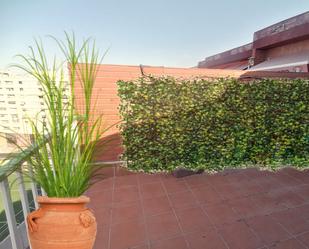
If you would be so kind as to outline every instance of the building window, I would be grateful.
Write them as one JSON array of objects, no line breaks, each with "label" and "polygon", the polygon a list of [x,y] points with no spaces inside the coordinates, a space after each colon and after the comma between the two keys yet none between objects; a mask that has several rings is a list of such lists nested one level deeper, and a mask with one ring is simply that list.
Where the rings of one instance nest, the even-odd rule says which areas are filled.
[{"label": "building window", "polygon": [[21,88],[20,87],[20,91],[23,91],[25,89]]},{"label": "building window", "polygon": [[22,81],[19,81],[19,84],[22,84]]},{"label": "building window", "polygon": [[8,101],[8,104],[16,104],[16,101]]}]

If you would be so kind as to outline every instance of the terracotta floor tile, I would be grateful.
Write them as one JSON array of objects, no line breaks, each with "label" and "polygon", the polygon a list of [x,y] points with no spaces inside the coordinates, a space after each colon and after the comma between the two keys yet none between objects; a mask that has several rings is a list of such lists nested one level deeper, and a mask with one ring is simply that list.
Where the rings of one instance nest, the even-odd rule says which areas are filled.
[{"label": "terracotta floor tile", "polygon": [[297,240],[295,239],[289,239],[287,240],[278,242],[270,246],[269,245],[269,249],[307,249],[307,247],[305,246]]},{"label": "terracotta floor tile", "polygon": [[304,205],[303,205],[299,207],[296,207],[292,209],[291,210],[296,213],[300,215],[301,213],[301,216],[305,219],[309,219],[309,203]]},{"label": "terracotta floor tile", "polygon": [[112,189],[114,185],[114,178],[112,177],[111,177],[104,179],[100,180],[93,185],[91,187],[88,191],[89,192],[104,191],[108,190],[112,190]]},{"label": "terracotta floor tile", "polygon": [[300,185],[292,189],[292,191],[296,193],[297,195],[301,196],[304,200],[308,202],[309,200],[309,184],[302,184],[304,185]]},{"label": "terracotta floor tile", "polygon": [[246,181],[248,182],[243,182],[239,184],[238,185],[238,192],[242,194],[243,197],[252,196],[253,196],[267,192],[257,183],[259,182],[251,181]]},{"label": "terracotta floor tile", "polygon": [[299,178],[296,176],[303,175],[304,175],[302,171],[296,169],[291,167],[286,167],[284,168],[279,170],[278,173],[283,174],[285,174],[295,178]]},{"label": "terracotta floor tile", "polygon": [[172,209],[168,199],[167,196],[160,196],[162,197],[157,197],[143,200],[144,213],[146,217],[147,216],[156,215],[162,213],[168,212]]},{"label": "terracotta floor tile", "polygon": [[140,199],[140,195],[139,192],[138,187],[134,186],[128,186],[124,187],[115,189],[114,194],[114,200],[113,198],[114,203],[122,203],[136,201]]},{"label": "terracotta floor tile", "polygon": [[114,172],[115,176],[119,177],[120,176],[126,176],[136,174],[135,172],[129,170],[128,168],[122,167],[119,165],[120,166],[116,166]]},{"label": "terracotta floor tile", "polygon": [[270,249],[274,248],[289,249],[309,248],[309,171],[303,172],[288,168],[278,172],[263,171],[254,169],[236,170],[229,170],[213,175],[203,174],[177,179],[167,174],[134,174],[120,167],[116,168],[110,167],[109,172],[111,176],[93,186],[86,194],[92,199],[89,205],[95,212],[98,225],[98,234],[94,249],[149,249],[153,248],[176,249]]},{"label": "terracotta floor tile", "polygon": [[226,176],[226,178],[229,183],[235,184],[239,185],[237,184],[247,184],[250,179],[243,171],[241,171],[237,173],[233,173]]},{"label": "terracotta floor tile", "polygon": [[148,236],[151,241],[154,241],[169,238],[173,236],[180,235],[181,231],[177,220],[174,214],[175,213],[170,212],[168,213],[162,214],[154,216],[148,217],[146,220],[148,232]]},{"label": "terracotta floor tile", "polygon": [[298,236],[297,237],[298,241],[299,240],[308,247],[309,247],[309,232],[302,234]]},{"label": "terracotta floor tile", "polygon": [[90,197],[90,202],[88,205],[89,208],[96,209],[102,207],[112,206],[112,191],[110,190],[105,190],[103,191],[99,191],[92,193],[86,195],[89,197]]},{"label": "terracotta floor tile", "polygon": [[250,229],[244,222],[236,222],[225,226],[220,229],[219,230],[219,234],[220,233],[230,249],[256,249],[263,246],[262,242]]},{"label": "terracotta floor tile", "polygon": [[236,184],[228,183],[222,183],[224,184],[217,185],[213,185],[213,187],[216,191],[221,197],[222,199],[227,200],[232,199],[239,198],[243,196],[243,193],[240,191],[238,189],[235,185]]},{"label": "terracotta floor tile", "polygon": [[93,249],[110,249],[108,248],[109,244],[109,227],[107,226],[98,225],[97,230],[97,234],[95,244]]},{"label": "terracotta floor tile", "polygon": [[132,221],[126,222],[124,222],[116,224],[111,227],[110,244],[111,248],[109,249],[124,249],[144,244],[146,241],[146,231],[145,224],[140,221],[136,220]]},{"label": "terracotta floor tile", "polygon": [[295,235],[308,231],[309,231],[309,220],[297,219],[289,221],[287,220],[281,220],[280,223],[288,232],[294,235]]},{"label": "terracotta floor tile", "polygon": [[120,202],[119,204],[115,204],[112,210],[112,224],[114,224],[128,221],[133,219],[137,220],[142,218],[142,207],[140,202],[139,201],[136,201],[132,202],[126,202],[124,203]]},{"label": "terracotta floor tile", "polygon": [[118,166],[114,167],[116,166],[106,166],[105,164],[105,167],[100,168],[98,172],[96,173],[99,173],[104,179],[111,178],[115,176],[115,168]]},{"label": "terracotta floor tile", "polygon": [[214,230],[205,232],[199,231],[195,232],[185,235],[186,239],[188,242],[191,249],[228,249],[220,236],[216,231],[215,232]]},{"label": "terracotta floor tile", "polygon": [[128,249],[149,249],[150,248],[148,244],[144,244],[136,247],[132,247]]},{"label": "terracotta floor tile", "polygon": [[138,184],[138,180],[137,175],[133,174],[133,175],[124,176],[116,177],[115,180],[115,188],[131,186],[137,186]]},{"label": "terracotta floor tile", "polygon": [[290,233],[294,235],[300,234],[309,231],[309,220],[305,219],[302,214],[294,211],[293,209],[289,209],[271,214],[271,217],[283,226]]},{"label": "terracotta floor tile", "polygon": [[98,225],[104,225],[109,226],[111,221],[111,212],[112,208],[110,207],[99,207],[94,209],[93,210],[93,211],[95,215]]},{"label": "terracotta floor tile", "polygon": [[243,170],[243,174],[244,174],[252,180],[253,179],[259,176],[260,174],[260,172],[258,168],[248,168]]},{"label": "terracotta floor tile", "polygon": [[227,182],[227,180],[225,176],[225,175],[219,173],[215,173],[217,174],[209,175],[207,177],[207,181],[210,186],[216,186]]},{"label": "terracotta floor tile", "polygon": [[283,172],[288,175],[295,178],[304,183],[308,183],[309,181],[309,172],[308,170],[304,170],[302,171],[292,168],[287,168],[289,169],[284,169]]},{"label": "terracotta floor tile", "polygon": [[199,205],[198,204],[198,201],[197,203],[196,199],[192,193],[193,192],[187,191],[183,192],[174,193],[169,195],[169,198],[171,202],[172,207],[176,209],[184,209],[190,207]]},{"label": "terracotta floor tile", "polygon": [[284,187],[286,187],[286,186],[279,182],[271,176],[262,176],[253,180],[253,182],[258,184],[262,189],[265,193],[266,192],[276,189]]},{"label": "terracotta floor tile", "polygon": [[[275,172],[267,170],[259,169],[258,168],[257,174],[255,178],[256,179],[263,179],[271,177],[276,174]],[[249,178],[252,179],[252,177]],[[247,170],[246,168],[245,171]]]},{"label": "terracotta floor tile", "polygon": [[291,235],[287,233],[285,229],[279,224],[269,216],[257,216],[246,221],[247,223],[256,233],[262,240],[266,245],[269,245],[278,241],[285,240],[291,237]]},{"label": "terracotta floor tile", "polygon": [[223,200],[213,187],[209,186],[203,186],[205,187],[197,188],[192,188],[192,192],[193,192],[196,198],[199,202],[199,203],[207,205],[212,205],[221,203]]},{"label": "terracotta floor tile", "polygon": [[200,174],[198,175],[194,175],[182,178],[186,181],[186,182],[190,188],[200,187],[207,186],[210,184],[209,180],[210,178],[211,177],[205,174]]},{"label": "terracotta floor tile", "polygon": [[158,197],[165,195],[166,195],[165,191],[161,182],[151,182],[153,183],[149,183],[142,185],[141,191],[141,195],[143,199],[153,198]]},{"label": "terracotta floor tile", "polygon": [[299,206],[303,204],[305,204],[305,199],[303,198],[297,193],[291,191],[291,188],[287,188],[289,189],[280,189],[272,191],[268,193],[268,196],[274,200],[279,204],[277,205],[284,205],[291,208],[292,207]]},{"label": "terracotta floor tile", "polygon": [[162,175],[158,174],[152,174],[142,173],[137,175],[138,179],[140,185],[141,183],[141,185],[155,182],[161,182],[162,178],[163,178]]},{"label": "terracotta floor tile", "polygon": [[273,176],[275,180],[279,182],[281,184],[287,187],[290,186],[297,186],[303,183],[299,180],[294,177],[290,176],[280,172],[280,170],[278,173]]},{"label": "terracotta floor tile", "polygon": [[260,214],[268,214],[274,212],[278,210],[286,209],[288,207],[283,203],[282,203],[281,199],[275,197],[274,194],[264,193],[263,194],[259,194],[254,196],[251,196],[250,199],[254,205],[258,207],[260,210]]},{"label": "terracotta floor tile", "polygon": [[203,231],[207,230],[212,229],[212,225],[209,219],[202,209],[201,207],[192,207],[194,208],[190,208],[183,210],[177,210],[176,213],[183,231],[186,233],[198,230],[199,231]]},{"label": "terracotta floor tile", "polygon": [[243,218],[253,217],[262,214],[264,214],[265,211],[258,206],[248,197],[247,198],[243,198],[231,200],[229,202],[230,204],[239,215]]},{"label": "terracotta floor tile", "polygon": [[163,180],[163,183],[166,190],[168,194],[174,193],[187,191],[189,190],[187,185],[185,181],[186,180],[180,179],[182,180],[176,179],[175,178],[173,179]]},{"label": "terracotta floor tile", "polygon": [[172,238],[151,243],[150,249],[189,249],[187,246],[186,242],[184,238],[185,237],[180,236],[178,237]]},{"label": "terracotta floor tile", "polygon": [[217,204],[219,205],[205,206],[203,207],[207,214],[213,224],[217,225],[221,225],[235,222],[240,219],[240,217],[232,208],[227,202],[223,202],[225,203]]}]

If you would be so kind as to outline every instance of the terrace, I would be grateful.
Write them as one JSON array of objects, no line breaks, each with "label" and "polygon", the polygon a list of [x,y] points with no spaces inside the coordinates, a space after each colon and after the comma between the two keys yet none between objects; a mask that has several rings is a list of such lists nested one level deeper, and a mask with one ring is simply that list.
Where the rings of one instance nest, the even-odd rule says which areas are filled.
[{"label": "terrace", "polygon": [[[252,168],[227,170],[214,174],[205,173],[181,178],[176,178],[170,174],[148,174],[131,172],[118,163],[102,168],[104,179],[95,185],[85,194],[91,198],[89,206],[94,212],[98,223],[98,230],[94,249],[101,249],[248,249],[270,249],[274,248],[289,249],[309,248],[309,170],[299,171],[292,168],[285,168],[274,172]],[[1,166],[0,173],[1,202],[0,209],[0,249],[28,249],[29,245],[24,217],[31,211],[38,207],[35,197],[46,194],[41,187],[25,178],[21,172],[35,148],[29,148]],[[119,69],[122,73],[122,80],[140,77],[140,67],[118,68],[110,66],[102,66],[99,82],[113,92],[100,100],[102,114],[109,113],[107,121],[114,122],[111,117],[118,116],[118,105],[119,101],[115,82],[119,79]],[[178,76],[186,72],[184,76],[217,75],[226,71],[192,69],[192,71],[177,69],[158,69],[149,67],[143,69],[144,73],[153,70],[152,74]],[[122,151],[118,130],[112,130],[113,134],[107,133],[105,139],[113,141],[106,151],[108,155],[99,155],[99,160],[115,160]],[[258,76],[277,77],[276,73],[262,72],[253,72],[240,75],[245,79]],[[285,73],[291,78],[300,77],[307,78],[308,74]]]},{"label": "terrace", "polygon": [[120,168],[109,168],[106,179],[92,188],[88,194],[92,199],[91,207],[95,212],[98,219],[98,234],[95,249],[207,249],[222,248],[229,249],[303,248],[309,247],[309,171],[302,172],[289,168],[284,169],[276,173],[254,169],[232,170],[212,175],[204,174],[180,178],[161,174],[149,175],[140,173],[134,174]]},{"label": "terrace", "polygon": [[[98,233],[94,249],[204,249],[225,248],[236,249],[309,248],[309,171],[300,171],[290,168],[286,168],[276,172],[262,171],[254,168],[234,170],[227,170],[213,175],[205,174],[195,175],[182,178],[176,178],[169,174],[155,174],[133,173],[118,165],[102,168],[105,179],[93,186],[86,194],[93,200],[89,206],[94,210],[98,224]],[[25,249],[29,246],[23,217],[38,204],[32,201],[38,195],[45,195],[38,186],[30,182],[26,184],[24,178],[17,169],[24,163],[28,155],[22,154],[7,163],[1,172],[0,184],[7,225],[2,223],[0,247],[4,249]],[[16,184],[10,185],[13,176],[16,180]],[[13,204],[12,197],[19,201]]]}]

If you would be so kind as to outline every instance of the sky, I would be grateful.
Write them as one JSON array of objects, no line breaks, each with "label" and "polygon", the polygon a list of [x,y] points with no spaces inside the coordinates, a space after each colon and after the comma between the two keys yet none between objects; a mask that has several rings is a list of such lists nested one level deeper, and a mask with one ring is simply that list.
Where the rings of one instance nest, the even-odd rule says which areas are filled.
[{"label": "sky", "polygon": [[243,0],[157,0],[153,1],[141,0],[14,0],[0,0],[0,69],[6,69],[9,64],[19,62],[14,55],[28,53],[28,45],[33,45],[34,38],[41,38],[45,45],[47,54],[51,56],[58,53],[54,44],[48,39],[47,35],[52,35],[60,39],[64,38],[64,31],[74,32],[77,38],[81,40],[87,37],[93,37],[102,52],[109,49],[103,63],[112,64],[166,66],[175,67],[195,67],[198,62],[211,55],[251,42],[254,32],[267,26],[309,10],[309,0],[257,0],[253,1]]}]

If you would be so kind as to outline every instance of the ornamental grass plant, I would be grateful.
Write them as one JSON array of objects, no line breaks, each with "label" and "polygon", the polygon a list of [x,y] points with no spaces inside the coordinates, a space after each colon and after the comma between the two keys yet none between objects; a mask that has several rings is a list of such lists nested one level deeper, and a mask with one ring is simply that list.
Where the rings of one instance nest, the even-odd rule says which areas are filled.
[{"label": "ornamental grass plant", "polygon": [[[36,79],[43,91],[43,99],[47,108],[46,118],[46,122],[43,122],[38,119],[29,121],[32,129],[34,145],[36,148],[33,154],[29,158],[29,168],[25,170],[31,179],[43,188],[49,197],[77,197],[82,195],[90,186],[90,180],[95,174],[96,170],[91,164],[94,152],[102,133],[102,117],[93,117],[93,110],[95,107],[95,102],[92,96],[96,77],[99,65],[103,57],[97,48],[94,40],[90,39],[85,40],[80,44],[78,44],[74,34],[65,33],[65,40],[59,40],[53,37],[50,37],[57,45],[66,60],[61,63],[57,63],[57,58],[53,58],[51,64],[41,41],[36,41],[34,47],[29,47],[30,51],[29,55],[17,55],[23,62],[15,66],[21,69]],[[75,93],[75,88],[82,89],[82,108],[77,111],[77,97]],[[68,97],[65,90],[67,81],[66,82],[64,66],[68,66],[68,84],[69,92]]]}]

